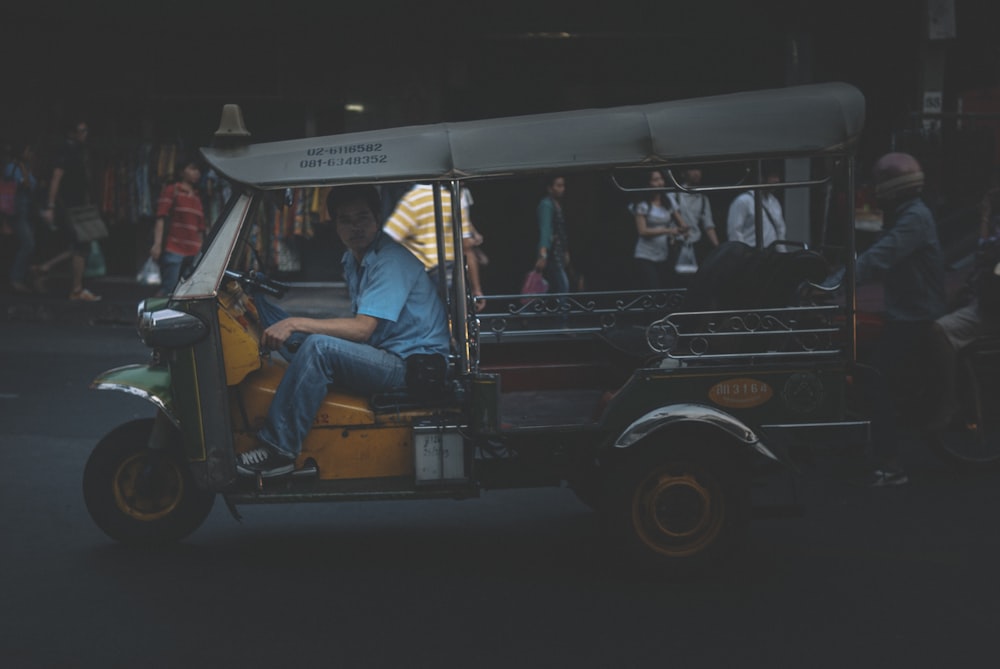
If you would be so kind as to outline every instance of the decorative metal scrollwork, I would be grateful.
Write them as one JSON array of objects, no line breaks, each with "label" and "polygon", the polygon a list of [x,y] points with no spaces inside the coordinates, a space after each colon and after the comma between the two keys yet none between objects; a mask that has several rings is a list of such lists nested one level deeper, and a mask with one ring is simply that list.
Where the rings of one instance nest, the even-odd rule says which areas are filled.
[{"label": "decorative metal scrollwork", "polygon": [[528,335],[557,329],[564,332],[580,331],[585,332],[609,331],[624,325],[646,325],[650,320],[676,309],[683,302],[685,291],[681,289],[624,292],[568,293],[527,296],[523,295],[489,296],[488,305],[503,304],[499,311],[478,313],[484,335],[491,333],[499,339],[503,335]]},{"label": "decorative metal scrollwork", "polygon": [[831,354],[839,351],[834,335],[840,331],[831,322],[837,307],[780,308],[748,311],[702,312],[673,313],[647,327],[647,340],[652,348],[673,358],[723,358],[778,355],[800,355],[814,353]]}]

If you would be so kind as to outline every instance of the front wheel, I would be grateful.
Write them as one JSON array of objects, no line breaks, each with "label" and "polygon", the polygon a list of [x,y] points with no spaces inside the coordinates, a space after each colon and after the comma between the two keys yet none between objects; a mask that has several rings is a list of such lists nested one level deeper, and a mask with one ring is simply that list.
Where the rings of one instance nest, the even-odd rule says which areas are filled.
[{"label": "front wheel", "polygon": [[124,424],[109,433],[95,447],[86,464],[83,481],[84,499],[89,513],[97,526],[111,538],[124,543],[161,543],[177,541],[187,536],[201,525],[213,506],[215,494],[199,489],[177,448],[149,449],[148,444],[153,427],[154,419],[141,419]]},{"label": "front wheel", "polygon": [[632,561],[644,566],[693,567],[705,565],[723,556],[744,532],[750,517],[749,487],[745,475],[740,473],[737,463],[727,459],[725,450],[706,445],[698,448],[668,449],[649,449],[621,465],[609,480],[602,511],[607,532],[621,544]]}]

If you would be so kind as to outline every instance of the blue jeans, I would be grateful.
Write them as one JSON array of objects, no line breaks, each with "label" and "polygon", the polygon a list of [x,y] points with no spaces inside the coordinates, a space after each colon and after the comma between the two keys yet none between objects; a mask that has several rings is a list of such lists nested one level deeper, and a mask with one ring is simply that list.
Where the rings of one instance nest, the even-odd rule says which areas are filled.
[{"label": "blue jeans", "polygon": [[167,251],[163,251],[160,256],[159,263],[161,278],[161,286],[159,294],[165,296],[173,293],[181,277],[183,271],[190,271],[196,256],[185,256]]},{"label": "blue jeans", "polygon": [[[273,304],[261,293],[257,291],[251,291],[257,311],[262,330],[280,321],[290,317],[289,313],[282,308]],[[309,335],[301,332],[294,332],[279,351],[285,359],[291,361],[301,345]]]},{"label": "blue jeans", "polygon": [[15,200],[15,211],[12,223],[18,242],[18,247],[10,268],[9,278],[12,283],[23,283],[26,277],[30,261],[35,248],[35,238],[30,215],[30,209],[31,203],[30,196],[24,196],[19,192]]},{"label": "blue jeans", "polygon": [[317,413],[331,384],[340,390],[365,395],[405,386],[406,364],[400,357],[369,345],[323,335],[312,335],[306,338],[293,358],[278,387],[268,412],[264,427],[258,433],[258,438],[286,457],[295,459],[301,451],[303,442],[312,427]]},{"label": "blue jeans", "polygon": [[554,260],[550,259],[545,268],[544,274],[549,284],[549,293],[568,293],[570,289],[568,277],[565,266],[561,263]]}]

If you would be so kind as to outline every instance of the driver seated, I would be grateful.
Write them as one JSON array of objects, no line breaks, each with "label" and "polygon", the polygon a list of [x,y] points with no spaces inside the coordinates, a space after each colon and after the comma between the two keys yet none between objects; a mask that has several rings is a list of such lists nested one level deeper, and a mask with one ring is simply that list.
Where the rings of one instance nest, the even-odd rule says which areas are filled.
[{"label": "driver seated", "polygon": [[418,259],[380,230],[375,213],[382,210],[378,193],[373,186],[348,186],[331,189],[326,205],[340,238],[348,250],[343,257],[344,274],[353,313],[351,317],[321,319],[289,316],[268,326],[262,334],[262,345],[278,351],[298,332],[307,335],[292,359],[277,389],[264,424],[257,435],[260,446],[239,456],[237,467],[241,474],[276,476],[291,472],[329,387],[366,396],[405,386],[408,359],[415,356],[448,356],[450,343],[445,309],[432,282]]}]

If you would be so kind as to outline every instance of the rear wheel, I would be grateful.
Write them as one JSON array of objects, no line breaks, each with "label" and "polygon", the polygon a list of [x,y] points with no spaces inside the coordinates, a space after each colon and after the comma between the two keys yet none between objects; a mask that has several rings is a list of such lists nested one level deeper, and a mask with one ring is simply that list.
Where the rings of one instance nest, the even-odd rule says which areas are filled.
[{"label": "rear wheel", "polygon": [[696,448],[646,450],[622,465],[609,480],[603,513],[607,531],[620,542],[630,558],[647,566],[692,567],[708,563],[724,555],[744,532],[750,517],[749,485],[733,462],[727,462],[725,449],[708,445]]},{"label": "rear wheel", "polygon": [[201,525],[213,506],[215,494],[198,488],[178,449],[174,447],[152,450],[147,446],[153,427],[153,418],[128,422],[110,432],[96,445],[85,467],[83,485],[85,504],[95,524],[111,538],[126,543],[160,543],[177,541],[187,536]]},{"label": "rear wheel", "polygon": [[940,458],[953,465],[963,468],[983,468],[1000,466],[1000,425],[997,421],[982,417],[972,417],[956,420],[947,428],[927,434],[928,447]]},{"label": "rear wheel", "polygon": [[947,427],[929,432],[927,438],[929,449],[943,460],[961,468],[986,468],[1000,465],[1000,420],[993,409],[1000,403],[1000,383],[996,374],[1000,369],[1000,352],[994,347],[977,347],[961,353],[957,382],[959,413]]}]

